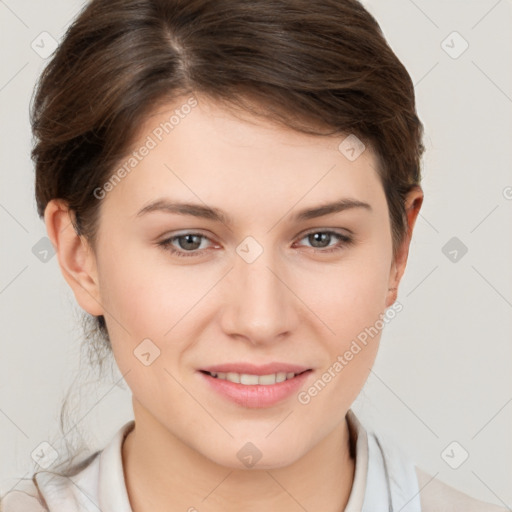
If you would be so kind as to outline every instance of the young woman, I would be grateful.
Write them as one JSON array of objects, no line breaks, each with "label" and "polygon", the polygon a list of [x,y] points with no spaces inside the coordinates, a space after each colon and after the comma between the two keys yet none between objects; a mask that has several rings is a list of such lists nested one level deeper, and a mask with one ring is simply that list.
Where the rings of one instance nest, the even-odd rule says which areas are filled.
[{"label": "young woman", "polygon": [[133,394],[134,419],[121,427],[108,446],[78,464],[38,471],[3,500],[4,511],[103,512],[217,511],[401,511],[504,510],[460,493],[417,468],[399,447],[366,430],[350,408],[365,383],[377,353],[382,326],[401,309],[396,297],[423,194],[420,184],[423,127],[416,113],[413,86],[409,75],[386,42],[375,19],[356,0],[247,0],[92,0],[75,20],[40,79],[32,109],[37,206],[58,256],[59,265],[81,308],[97,320],[97,327]]}]

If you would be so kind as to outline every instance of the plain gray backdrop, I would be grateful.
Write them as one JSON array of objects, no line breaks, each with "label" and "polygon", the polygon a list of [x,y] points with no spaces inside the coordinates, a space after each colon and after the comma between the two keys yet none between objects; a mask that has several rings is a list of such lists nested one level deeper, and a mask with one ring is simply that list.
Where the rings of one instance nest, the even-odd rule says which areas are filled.
[{"label": "plain gray backdrop", "polygon": [[[397,296],[404,309],[383,331],[379,355],[368,380],[353,408],[365,425],[396,439],[415,462],[427,472],[481,500],[512,507],[512,177],[512,6],[510,1],[482,0],[371,0],[363,3],[379,22],[390,45],[407,68],[415,84],[418,113],[425,126],[423,169],[424,204],[417,222],[407,268]],[[45,226],[36,214],[28,110],[33,87],[47,60],[43,49],[53,37],[57,42],[84,2],[73,0],[0,0],[0,42],[2,65],[0,70],[1,150],[0,222],[2,239],[0,286],[2,338],[0,365],[0,492],[5,493],[30,471],[31,454],[41,442],[57,439],[60,404],[77,371],[81,331],[76,321],[78,305],[60,272],[56,256],[44,256]],[[80,427],[85,433],[91,449],[101,449],[121,425],[132,418],[130,389],[119,378],[97,383],[94,379],[76,392]],[[455,469],[465,454],[470,456]]]}]

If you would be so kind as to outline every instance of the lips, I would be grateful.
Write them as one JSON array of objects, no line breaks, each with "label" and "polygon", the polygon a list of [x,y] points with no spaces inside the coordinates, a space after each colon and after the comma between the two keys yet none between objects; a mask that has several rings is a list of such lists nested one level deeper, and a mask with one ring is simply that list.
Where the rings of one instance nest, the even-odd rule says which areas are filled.
[{"label": "lips", "polygon": [[[267,377],[258,376],[255,374],[240,374],[241,380],[249,380],[249,382],[236,382],[212,376],[209,372],[202,370],[197,372],[202,382],[206,384],[212,390],[226,400],[246,408],[266,408],[275,406],[292,397],[297,394],[302,387],[312,378],[313,370],[309,369],[294,376],[293,372],[290,373],[292,377],[280,382],[266,382],[270,375],[266,373]],[[259,366],[256,371],[268,371],[265,366]],[[255,383],[253,379],[265,379],[265,383]],[[235,375],[235,372],[226,372],[226,377]],[[237,368],[247,368],[247,366],[236,365]],[[287,374],[283,373],[277,373],[282,376]],[[225,368],[230,366],[223,366],[220,368]],[[251,371],[254,371],[254,364]]]},{"label": "lips", "polygon": [[274,362],[261,365],[257,365],[250,363],[238,362],[240,363],[227,363],[204,367],[199,370],[210,373],[232,373],[256,375],[260,376],[278,373],[290,373],[299,374],[311,369],[306,366],[299,365],[281,362]]}]

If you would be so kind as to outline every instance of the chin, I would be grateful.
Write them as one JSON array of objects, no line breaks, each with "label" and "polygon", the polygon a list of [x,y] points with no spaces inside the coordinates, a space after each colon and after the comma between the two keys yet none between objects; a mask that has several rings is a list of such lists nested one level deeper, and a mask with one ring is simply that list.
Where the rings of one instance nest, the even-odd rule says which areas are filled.
[{"label": "chin", "polygon": [[211,460],[217,464],[228,468],[240,470],[241,469],[252,470],[263,469],[268,470],[282,468],[293,464],[300,456],[302,452],[298,453],[297,448],[290,446],[285,446],[276,438],[277,444],[266,442],[251,441],[247,437],[242,441],[234,441],[230,442],[226,450],[221,453],[204,454]]}]

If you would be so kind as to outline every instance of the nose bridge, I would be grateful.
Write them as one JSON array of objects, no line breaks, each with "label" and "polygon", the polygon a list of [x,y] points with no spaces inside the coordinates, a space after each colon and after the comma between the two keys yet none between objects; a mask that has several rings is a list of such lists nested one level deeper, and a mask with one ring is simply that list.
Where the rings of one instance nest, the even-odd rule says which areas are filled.
[{"label": "nose bridge", "polygon": [[227,311],[225,311],[225,329],[232,334],[242,335],[254,342],[274,341],[277,336],[290,330],[292,319],[292,295],[283,282],[287,279],[282,275],[281,267],[278,261],[278,257],[272,249],[263,247],[253,239],[245,239],[237,248],[237,253],[233,270],[231,274],[230,287]]}]

